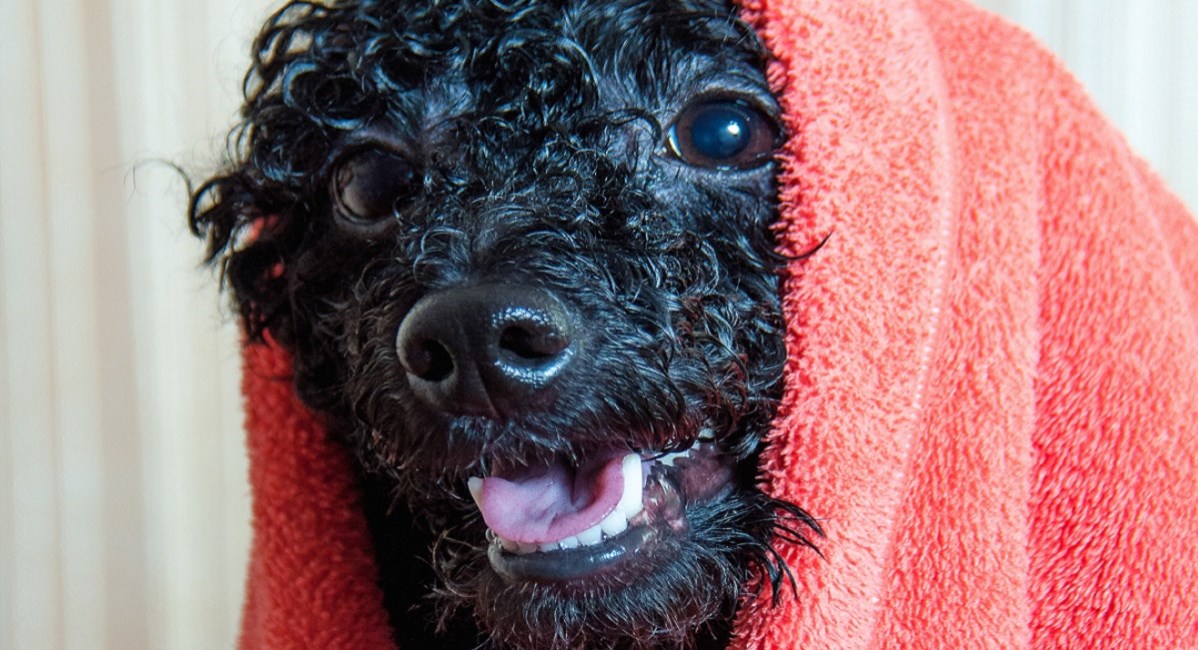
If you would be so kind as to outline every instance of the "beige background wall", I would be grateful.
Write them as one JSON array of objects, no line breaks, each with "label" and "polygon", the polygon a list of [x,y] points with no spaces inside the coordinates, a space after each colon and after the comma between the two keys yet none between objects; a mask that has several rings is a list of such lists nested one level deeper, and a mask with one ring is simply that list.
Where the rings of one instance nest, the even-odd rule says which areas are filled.
[{"label": "beige background wall", "polygon": [[[185,191],[177,175],[160,160],[177,161],[201,175],[222,149],[221,135],[232,120],[250,36],[271,3],[260,0],[1,0],[0,5],[0,649],[228,649],[234,642],[248,536],[248,503],[236,388],[236,333],[220,308],[211,276],[197,268],[200,248],[183,227]],[[1192,206],[1198,203],[1198,0],[991,0],[983,4],[1017,17],[1063,54],[1108,112]]]}]

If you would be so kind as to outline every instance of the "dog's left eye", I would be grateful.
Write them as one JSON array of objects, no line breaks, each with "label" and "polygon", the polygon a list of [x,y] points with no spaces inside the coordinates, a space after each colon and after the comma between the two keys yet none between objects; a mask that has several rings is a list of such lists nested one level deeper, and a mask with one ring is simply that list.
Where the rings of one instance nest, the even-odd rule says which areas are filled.
[{"label": "dog's left eye", "polygon": [[746,169],[759,166],[769,161],[772,152],[778,143],[778,130],[768,118],[755,108],[742,101],[734,100],[710,100],[690,106],[683,110],[668,132],[667,142],[672,154],[688,164],[711,168]]},{"label": "dog's left eye", "polygon": [[412,194],[416,179],[416,171],[412,164],[396,154],[378,149],[366,149],[348,158],[337,167],[332,180],[332,187],[338,214],[346,219],[351,225],[366,226],[377,224],[393,218],[401,202]]}]

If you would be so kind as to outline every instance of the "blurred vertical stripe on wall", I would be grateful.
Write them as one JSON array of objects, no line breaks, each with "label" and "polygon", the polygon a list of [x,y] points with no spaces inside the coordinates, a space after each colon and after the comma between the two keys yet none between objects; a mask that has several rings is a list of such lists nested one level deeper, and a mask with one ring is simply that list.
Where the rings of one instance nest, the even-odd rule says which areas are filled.
[{"label": "blurred vertical stripe on wall", "polygon": [[180,164],[200,177],[217,162],[236,108],[251,36],[269,10],[268,3],[223,0],[204,3],[144,0],[13,0],[0,4],[0,110],[0,339],[0,648],[220,648],[234,645],[250,529],[237,388],[237,334],[218,297],[212,276],[198,267],[202,247],[185,229],[186,188],[167,162]]},{"label": "blurred vertical stripe on wall", "polygon": [[1119,125],[1136,151],[1147,159],[1191,209],[1198,207],[1198,105],[1198,1],[1179,0],[975,0],[978,5],[1000,13],[1028,29],[1066,62],[1106,115]]}]

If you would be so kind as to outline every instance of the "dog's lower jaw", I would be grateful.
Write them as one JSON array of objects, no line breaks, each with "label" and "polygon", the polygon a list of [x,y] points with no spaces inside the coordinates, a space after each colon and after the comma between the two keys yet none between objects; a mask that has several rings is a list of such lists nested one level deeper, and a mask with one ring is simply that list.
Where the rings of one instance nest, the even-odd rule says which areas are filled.
[{"label": "dog's lower jaw", "polygon": [[435,559],[442,586],[442,615],[447,622],[458,610],[469,612],[495,648],[531,648],[553,650],[569,648],[659,648],[724,647],[735,611],[753,575],[768,555],[772,503],[757,491],[736,488],[714,501],[687,508],[684,531],[633,531],[627,534],[654,534],[653,544],[645,544],[643,554],[619,565],[617,570],[597,571],[584,580],[558,581],[511,578],[495,570],[482,548],[441,547],[443,554]]},{"label": "dog's lower jaw", "polygon": [[[373,527],[385,595],[400,647],[480,648],[554,650],[561,648],[725,648],[737,607],[752,590],[785,584],[787,570],[770,544],[777,538],[792,541],[815,528],[801,512],[762,493],[757,487],[758,454],[732,450],[761,449],[745,428],[716,443],[702,427],[688,453],[601,448],[569,455],[576,463],[606,465],[611,458],[639,458],[644,472],[642,511],[632,518],[626,535],[615,535],[581,559],[598,570],[572,565],[571,558],[538,552],[517,555],[492,533],[468,494],[466,477],[473,471],[517,481],[524,477],[515,469],[520,453],[470,464],[463,455],[453,471],[409,465],[403,475],[370,474],[376,501]],[[398,478],[407,477],[403,499],[393,503]],[[551,453],[530,464],[560,465]],[[442,473],[445,491],[429,488]]]},{"label": "dog's lower jaw", "polygon": [[479,543],[483,525],[476,519],[455,529],[444,531],[433,552],[437,575],[438,612],[442,633],[454,633],[467,621],[476,625],[488,648],[540,649],[591,648],[725,648],[736,610],[748,590],[769,585],[779,569],[770,544],[776,530],[788,525],[776,502],[756,489],[751,482],[755,462],[747,461],[736,468],[733,480],[705,502],[684,504],[675,482],[666,483],[677,498],[660,497],[678,507],[677,518],[662,512],[653,527],[634,528],[608,541],[616,546],[641,544],[639,553],[580,579],[562,580],[507,575],[495,566],[494,555],[505,552],[509,561],[519,561],[521,557],[502,550],[498,543]]}]

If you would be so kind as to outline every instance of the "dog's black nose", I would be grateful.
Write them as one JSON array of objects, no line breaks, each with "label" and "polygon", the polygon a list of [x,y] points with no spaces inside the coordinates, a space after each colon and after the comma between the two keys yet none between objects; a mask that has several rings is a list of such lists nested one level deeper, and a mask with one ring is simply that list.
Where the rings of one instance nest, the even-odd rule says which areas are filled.
[{"label": "dog's black nose", "polygon": [[399,357],[415,393],[433,407],[452,414],[497,416],[514,414],[529,408],[541,407],[556,396],[554,380],[561,375],[577,351],[574,320],[563,304],[546,291],[519,284],[463,286],[430,294],[417,302],[403,320],[396,339]]}]

